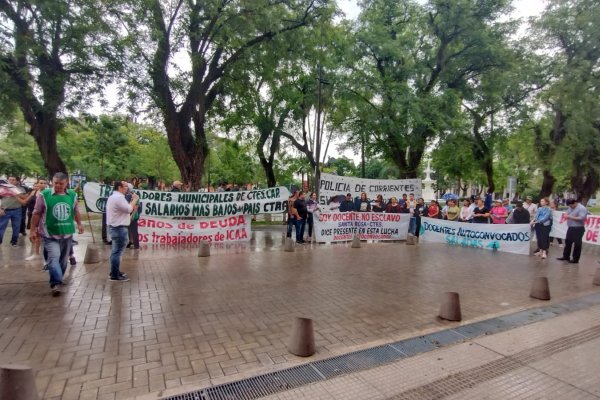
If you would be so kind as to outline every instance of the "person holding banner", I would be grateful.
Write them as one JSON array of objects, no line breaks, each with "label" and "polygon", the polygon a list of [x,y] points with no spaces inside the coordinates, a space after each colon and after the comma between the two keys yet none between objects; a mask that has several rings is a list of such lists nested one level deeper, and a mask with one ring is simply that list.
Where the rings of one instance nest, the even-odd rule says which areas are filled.
[{"label": "person holding banner", "polygon": [[533,255],[539,256],[543,259],[547,258],[547,253],[549,246],[549,238],[552,221],[552,211],[548,206],[548,201],[545,197],[540,200],[540,205],[537,210],[533,220],[531,224],[535,231],[538,243],[538,251]]},{"label": "person holding banner", "polygon": [[490,212],[493,225],[494,224],[505,224],[508,216],[508,212],[504,206],[502,204],[502,200],[497,198],[494,202],[494,206],[491,210]]},{"label": "person holding banner", "polygon": [[372,208],[372,212],[374,212],[381,213],[385,211],[386,207],[385,203],[381,194],[378,194],[374,203],[373,201]]},{"label": "person holding banner", "polygon": [[474,208],[473,213],[472,223],[482,223],[486,224],[489,223],[490,211],[486,206],[485,208],[484,202],[479,196],[476,201],[477,201],[477,206]]},{"label": "person holding banner", "polygon": [[[552,211],[558,211],[557,200],[550,200],[550,204],[549,206]],[[564,248],[563,241],[561,238],[558,238],[550,237],[550,244],[552,245],[554,241],[554,239],[556,239],[558,243],[560,248]]]},{"label": "person holding banner", "polygon": [[391,197],[390,202],[386,208],[386,213],[401,213],[401,207],[396,197]]},{"label": "person holding banner", "polygon": [[111,281],[118,281],[122,282],[129,281],[127,275],[120,272],[120,268],[121,256],[129,240],[129,227],[131,220],[131,214],[138,208],[138,197],[136,193],[132,193],[130,202],[127,202],[125,195],[128,190],[128,183],[123,181],[116,181],[114,185],[114,189],[106,204],[107,216],[107,224],[108,224],[112,241],[112,250],[110,258],[111,269],[109,279]]},{"label": "person holding banner", "polygon": [[315,192],[311,192],[309,198],[306,202],[306,206],[308,213],[307,221],[308,227],[308,238],[309,242],[312,242],[312,236],[314,221],[314,212],[320,209],[319,208],[317,200],[317,196]]},{"label": "person holding banner", "polygon": [[286,237],[291,239],[292,235],[292,230],[295,230],[298,217],[299,217],[297,211],[294,207],[294,203],[298,196],[298,191],[294,191],[288,199],[287,227],[287,232]]},{"label": "person holding banner", "polygon": [[415,220],[415,236],[419,237],[420,233],[421,222],[421,218],[427,216],[427,208],[425,204],[425,202],[423,198],[419,198],[415,207],[414,213],[413,213]]},{"label": "person holding banner", "polygon": [[354,209],[359,212],[371,212],[371,206],[368,200],[367,201],[367,196],[365,192],[361,192],[360,198],[355,199]]},{"label": "person holding banner", "polygon": [[352,200],[352,195],[351,193],[347,193],[346,198],[340,205],[339,210],[341,212],[350,212],[355,211],[355,205],[353,201]]},{"label": "person holding banner", "polygon": [[308,211],[305,202],[305,194],[303,191],[299,191],[298,197],[294,202],[294,207],[297,211],[296,232],[296,244],[304,244],[304,231],[306,222],[308,215]]},{"label": "person holding banner", "polygon": [[427,216],[430,218],[437,218],[437,219],[441,218],[441,213],[439,205],[437,201],[433,200],[431,200],[430,204],[427,210]]},{"label": "person holding banner", "polygon": [[471,203],[469,199],[465,198],[459,214],[459,222],[463,222],[470,223],[472,218],[472,210]]},{"label": "person holding banner", "polygon": [[[563,252],[563,256],[557,259],[577,264],[580,258],[582,246],[582,241],[585,231],[585,221],[588,213],[585,207],[574,199],[569,199],[567,202],[567,209],[564,217],[567,221],[568,228],[566,233],[565,246]],[[571,259],[571,251],[573,247],[573,253]]]}]

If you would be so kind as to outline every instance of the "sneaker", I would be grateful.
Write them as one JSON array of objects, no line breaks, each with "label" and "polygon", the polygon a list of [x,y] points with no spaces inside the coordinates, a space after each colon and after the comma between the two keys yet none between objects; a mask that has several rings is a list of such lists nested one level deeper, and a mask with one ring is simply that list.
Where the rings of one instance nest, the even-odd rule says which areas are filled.
[{"label": "sneaker", "polygon": [[44,272],[42,271],[47,271],[49,269],[48,264],[44,264],[44,265],[41,271]]},{"label": "sneaker", "polygon": [[17,243],[11,243],[11,247],[17,248],[16,247],[18,246]]},{"label": "sneaker", "polygon": [[[119,276],[127,278],[129,276],[125,273],[122,273],[122,271],[119,275]],[[108,276],[109,280],[111,277],[110,273]]]},{"label": "sneaker", "polygon": [[109,281],[118,281],[123,282],[130,281],[130,279],[126,276],[120,276],[115,278],[110,276]]},{"label": "sneaker", "polygon": [[25,261],[32,261],[36,260],[41,259],[41,256],[36,254],[33,254],[25,258]]},{"label": "sneaker", "polygon": [[534,253],[534,256],[539,256],[543,253],[540,251],[538,251]]},{"label": "sneaker", "polygon": [[547,257],[546,252],[542,252],[541,257],[542,259],[546,259]]},{"label": "sneaker", "polygon": [[112,241],[105,241],[104,244],[107,245],[112,245]]},{"label": "sneaker", "polygon": [[569,258],[568,258],[561,257],[557,258],[557,260],[564,261],[570,261]]},{"label": "sneaker", "polygon": [[70,265],[76,265],[77,261],[76,261],[75,257],[70,257],[69,259]]},{"label": "sneaker", "polygon": [[59,296],[61,294],[61,290],[59,285],[57,284],[53,284],[55,285],[51,285],[51,291],[53,296]]},{"label": "sneaker", "polygon": [[564,248],[564,244],[560,243],[562,244],[559,244],[559,248]]}]

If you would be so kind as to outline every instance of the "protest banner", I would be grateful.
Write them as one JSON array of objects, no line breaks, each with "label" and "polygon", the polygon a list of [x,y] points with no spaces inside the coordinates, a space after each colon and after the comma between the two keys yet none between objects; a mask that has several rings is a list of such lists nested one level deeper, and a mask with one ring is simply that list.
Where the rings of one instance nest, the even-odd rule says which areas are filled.
[{"label": "protest banner", "polygon": [[243,215],[237,215],[235,216],[212,218],[204,218],[197,220],[179,220],[164,218],[140,217],[138,221],[138,231],[140,244],[164,244],[169,245],[192,244],[197,244],[202,240],[214,243],[237,241],[249,241],[251,237],[251,217]]},{"label": "protest banner", "polygon": [[[215,217],[236,215],[240,214],[249,215],[272,213],[282,213],[287,211],[287,201],[290,194],[288,189],[284,187],[265,188],[248,191],[226,192],[168,192],[133,189],[138,195],[141,203],[140,214],[145,216],[152,217],[174,218],[179,217]],[[100,213],[104,211],[107,199],[113,191],[112,186],[93,182],[87,182],[83,189],[86,206],[90,212]]]},{"label": "protest banner", "polygon": [[[594,245],[600,245],[600,216],[592,215],[591,214],[587,216],[585,223],[585,233],[583,239],[583,243]],[[553,211],[553,222],[550,234],[551,237],[565,239],[567,230],[568,229],[566,215],[564,212],[558,211]]]},{"label": "protest banner", "polygon": [[358,234],[361,240],[406,240],[407,236],[410,219],[409,214],[394,214],[359,212],[322,212],[314,214],[314,225],[315,237],[317,242],[335,242],[352,240],[354,234]]},{"label": "protest banner", "polygon": [[413,193],[417,199],[421,196],[422,188],[420,179],[403,179],[393,180],[373,179],[339,176],[322,172],[319,184],[319,204],[330,204],[330,200],[337,196],[351,193],[353,198],[360,197],[361,192],[366,192],[368,199],[374,200],[378,194],[382,194],[384,199],[388,200],[392,197],[401,198],[403,194],[408,194]]},{"label": "protest banner", "polygon": [[423,242],[446,243],[450,245],[485,249],[520,254],[529,255],[530,249],[531,229],[529,224],[482,224],[455,222],[423,217],[421,221],[420,235],[419,240]]}]

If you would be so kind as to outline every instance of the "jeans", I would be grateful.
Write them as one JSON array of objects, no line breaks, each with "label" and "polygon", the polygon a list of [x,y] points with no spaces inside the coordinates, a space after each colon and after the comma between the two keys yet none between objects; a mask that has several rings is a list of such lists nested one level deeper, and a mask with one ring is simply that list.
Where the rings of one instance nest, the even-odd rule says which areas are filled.
[{"label": "jeans", "polygon": [[110,226],[110,235],[112,242],[112,246],[110,258],[111,270],[109,275],[113,278],[118,278],[120,271],[120,262],[121,256],[128,243],[129,238],[128,233],[128,227],[124,226],[114,227]]},{"label": "jeans", "polygon": [[47,253],[47,262],[50,279],[49,281],[51,288],[57,284],[62,284],[64,275],[66,271],[69,254],[72,244],[72,237],[68,237],[63,239],[43,238],[44,249]]},{"label": "jeans", "polygon": [[305,225],[306,223],[306,219],[301,219],[296,222],[296,242],[301,242],[303,241]]},{"label": "jeans", "polygon": [[13,209],[4,209],[5,214],[0,218],[0,243],[2,243],[3,237],[8,225],[9,220],[11,221],[12,233],[11,240],[11,244],[17,245],[19,235],[22,216],[22,211],[20,207]]},{"label": "jeans", "polygon": [[290,238],[292,237],[292,232],[296,227],[297,222],[295,217],[292,218],[288,216],[287,225],[287,237]]},{"label": "jeans", "polygon": [[416,235],[416,231],[417,219],[416,217],[410,217],[409,225],[409,229],[408,232],[413,235]]}]

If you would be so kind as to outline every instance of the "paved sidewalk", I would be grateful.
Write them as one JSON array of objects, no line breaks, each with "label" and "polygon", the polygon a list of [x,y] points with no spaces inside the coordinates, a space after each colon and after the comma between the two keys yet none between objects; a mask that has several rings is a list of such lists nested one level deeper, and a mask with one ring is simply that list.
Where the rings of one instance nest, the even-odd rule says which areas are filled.
[{"label": "paved sidewalk", "polygon": [[[173,248],[158,246],[126,251],[122,270],[131,276],[131,283],[108,282],[108,261],[90,265],[79,264],[70,270],[70,282],[65,293],[57,299],[50,296],[46,274],[40,271],[40,264],[20,261],[28,254],[28,247],[12,248],[5,244],[0,247],[0,362],[29,364],[36,368],[36,383],[41,397],[48,399],[126,399],[138,396],[154,399],[246,377],[458,325],[436,319],[441,295],[447,291],[460,291],[464,323],[538,306],[542,303],[528,297],[532,278],[539,275],[548,276],[554,302],[599,291],[591,283],[597,264],[594,256],[585,253],[578,267],[555,260],[436,245],[407,246],[403,243],[371,243],[355,250],[346,245],[301,247],[294,253],[282,252],[280,232],[257,231],[252,243],[229,245],[213,248],[211,258],[197,258],[195,247]],[[292,321],[295,316],[311,317],[315,322],[317,354],[308,360],[289,355],[286,348]],[[88,234],[78,237],[77,258],[81,261],[90,238]],[[103,257],[108,259],[109,247],[104,246]],[[552,249],[551,256],[558,256],[558,249]]]},{"label": "paved sidewalk", "polygon": [[380,400],[386,399],[405,400],[451,399],[462,400],[496,399],[500,400],[517,399],[581,399],[600,400],[600,364],[597,357],[600,352],[600,305],[588,309],[561,316],[419,355],[376,368],[335,378],[266,397],[265,400],[287,400],[296,399],[329,400],[343,399]]}]

